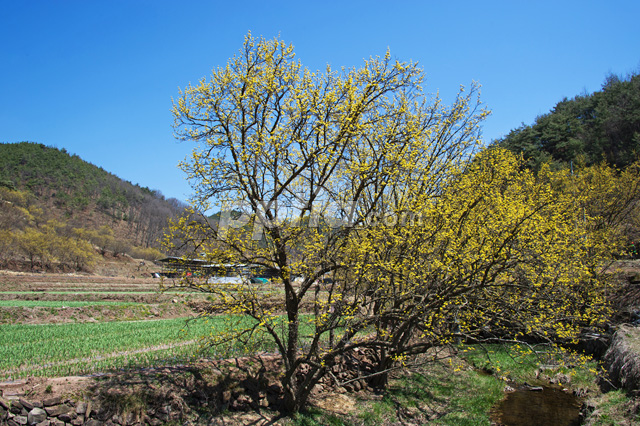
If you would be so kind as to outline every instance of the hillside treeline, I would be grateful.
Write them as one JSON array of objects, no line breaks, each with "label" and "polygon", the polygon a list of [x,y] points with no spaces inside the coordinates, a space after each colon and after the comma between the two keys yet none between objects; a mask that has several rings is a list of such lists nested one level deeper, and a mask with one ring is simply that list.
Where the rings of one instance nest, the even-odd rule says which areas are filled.
[{"label": "hillside treeline", "polygon": [[538,117],[533,125],[524,125],[511,131],[508,135],[494,143],[524,157],[529,167],[537,171],[545,163],[549,163],[555,168],[570,167],[577,164],[587,166],[603,162],[619,169],[627,167],[639,159],[640,149],[640,74],[623,78],[613,75],[608,76],[600,91],[577,96],[572,99],[563,99],[548,113]]},{"label": "hillside treeline", "polygon": [[597,227],[601,229],[612,227],[617,228],[619,237],[627,241],[628,255],[638,257],[640,245],[640,151],[640,75],[632,75],[626,78],[610,75],[606,79],[600,91],[562,100],[548,113],[537,118],[533,125],[525,125],[513,130],[505,137],[493,142],[493,146],[503,147],[524,158],[526,166],[538,173],[544,168],[567,171],[563,187],[573,192],[590,194],[589,201],[580,207],[586,216],[600,218]]},{"label": "hillside treeline", "polygon": [[0,144],[0,266],[6,266],[12,262],[26,262],[31,268],[40,267],[47,269],[89,269],[99,254],[120,255],[126,253],[135,257],[153,259],[161,255],[158,249],[168,219],[179,214],[185,206],[176,199],[167,199],[159,192],[127,182],[104,170],[62,150],[35,143],[23,142],[14,144]]},{"label": "hillside treeline", "polygon": [[[75,154],[71,155],[64,149],[58,149],[35,143],[22,142],[13,144],[0,144],[0,186],[27,191],[33,194],[38,201],[46,206],[51,217],[64,218],[76,226],[97,228],[106,223],[117,232],[121,228],[133,244],[145,247],[157,247],[158,238],[162,235],[167,218],[177,215],[185,205],[177,199],[167,199],[158,191],[130,183],[98,167],[83,160]],[[93,213],[97,213],[99,217],[89,218]]]}]

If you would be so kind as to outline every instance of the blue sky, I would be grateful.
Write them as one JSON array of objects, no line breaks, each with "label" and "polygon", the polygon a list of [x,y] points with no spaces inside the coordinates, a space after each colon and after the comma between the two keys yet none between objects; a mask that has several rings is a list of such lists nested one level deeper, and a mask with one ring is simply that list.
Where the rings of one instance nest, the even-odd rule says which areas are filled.
[{"label": "blue sky", "polygon": [[599,90],[608,73],[625,74],[640,71],[640,4],[637,0],[581,1],[374,1],[267,1],[57,0],[0,0],[0,142],[34,141],[66,150],[131,182],[162,191],[166,196],[187,200],[191,190],[176,164],[191,152],[193,145],[173,139],[171,99],[178,96],[178,89],[209,75],[213,67],[223,66],[240,48],[247,32],[268,38],[278,36],[294,45],[298,59],[311,70],[324,69],[328,62],[334,68],[360,66],[365,58],[383,55],[388,47],[395,58],[419,62],[426,72],[426,92],[438,92],[446,101],[454,97],[460,85],[468,85],[475,80],[482,85],[482,100],[493,114],[482,126],[486,143],[549,111],[561,99]]}]

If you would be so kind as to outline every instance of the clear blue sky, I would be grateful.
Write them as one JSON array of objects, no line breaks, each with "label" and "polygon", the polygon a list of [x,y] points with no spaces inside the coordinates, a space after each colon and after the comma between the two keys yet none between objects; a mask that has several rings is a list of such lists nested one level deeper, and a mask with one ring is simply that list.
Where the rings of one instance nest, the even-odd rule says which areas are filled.
[{"label": "clear blue sky", "polygon": [[222,66],[238,51],[247,32],[270,39],[278,35],[295,46],[298,58],[310,69],[324,69],[328,62],[333,68],[359,66],[366,57],[383,55],[388,47],[396,59],[417,61],[426,71],[426,91],[439,92],[445,100],[453,98],[460,84],[467,85],[474,80],[482,84],[482,100],[493,112],[482,128],[486,143],[549,111],[561,99],[598,90],[608,73],[625,74],[640,71],[640,2],[636,0],[583,1],[487,1],[331,1],[267,1],[57,0],[0,0],[0,142],[34,141],[66,150],[131,182],[162,191],[166,196],[187,200],[191,190],[176,164],[191,151],[190,143],[178,143],[172,136],[171,98],[178,96],[178,88],[208,75],[213,67]]}]

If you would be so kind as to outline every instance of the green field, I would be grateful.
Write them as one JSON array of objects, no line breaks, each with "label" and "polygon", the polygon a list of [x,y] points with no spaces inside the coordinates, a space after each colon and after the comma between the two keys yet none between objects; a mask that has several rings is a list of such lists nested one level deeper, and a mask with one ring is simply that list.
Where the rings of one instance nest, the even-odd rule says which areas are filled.
[{"label": "green field", "polygon": [[188,323],[183,319],[177,319],[146,321],[129,321],[86,323],[30,325],[20,324],[3,325],[0,332],[0,378],[4,379],[39,375],[54,376],[100,372],[125,367],[136,367],[170,363],[185,362],[197,354],[199,349],[198,339],[202,336],[214,332],[224,326],[224,318],[220,317],[211,321],[192,321]]},{"label": "green field", "polygon": [[58,308],[62,308],[66,307],[71,308],[89,306],[118,305],[135,305],[138,303],[132,302],[108,301],[58,301],[36,300],[0,300],[0,307],[35,307]]}]

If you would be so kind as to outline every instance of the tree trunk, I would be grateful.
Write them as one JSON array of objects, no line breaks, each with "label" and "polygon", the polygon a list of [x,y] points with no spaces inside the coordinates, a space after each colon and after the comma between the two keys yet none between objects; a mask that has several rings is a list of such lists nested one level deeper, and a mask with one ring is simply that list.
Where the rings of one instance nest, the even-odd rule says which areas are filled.
[{"label": "tree trunk", "polygon": [[283,405],[281,409],[282,413],[295,413],[303,410],[306,406],[311,392],[320,379],[325,373],[313,367],[307,374],[307,375],[302,383],[298,383],[296,373],[298,369],[297,369],[283,379],[284,397]]},{"label": "tree trunk", "polygon": [[378,354],[378,360],[376,368],[376,375],[372,377],[368,380],[370,386],[376,389],[385,389],[388,385],[389,374],[388,371],[392,366],[393,362],[387,355],[386,350],[380,348],[380,352]]}]

